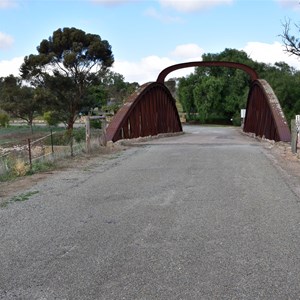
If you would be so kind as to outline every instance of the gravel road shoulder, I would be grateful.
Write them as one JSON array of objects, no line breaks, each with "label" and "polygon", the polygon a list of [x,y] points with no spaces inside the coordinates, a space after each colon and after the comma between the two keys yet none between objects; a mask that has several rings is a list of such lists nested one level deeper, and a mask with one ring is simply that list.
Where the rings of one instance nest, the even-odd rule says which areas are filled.
[{"label": "gravel road shoulder", "polygon": [[9,200],[14,196],[21,193],[26,190],[30,189],[40,182],[49,178],[57,175],[63,172],[71,172],[90,169],[94,165],[110,159],[119,153],[127,149],[127,147],[119,145],[115,145],[111,147],[102,148],[98,151],[88,155],[84,154],[57,161],[55,169],[50,171],[37,173],[29,176],[20,177],[13,180],[12,181],[0,182],[0,205],[7,202]]}]

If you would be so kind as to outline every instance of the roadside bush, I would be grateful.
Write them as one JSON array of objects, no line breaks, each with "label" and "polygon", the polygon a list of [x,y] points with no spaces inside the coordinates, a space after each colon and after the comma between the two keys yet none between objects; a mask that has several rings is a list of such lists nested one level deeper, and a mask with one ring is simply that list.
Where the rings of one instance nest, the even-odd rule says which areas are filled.
[{"label": "roadside bush", "polygon": [[53,161],[36,161],[32,163],[32,168],[27,171],[26,175],[31,175],[35,173],[49,171],[54,169],[56,165],[55,164]]},{"label": "roadside bush", "polygon": [[85,128],[79,128],[75,130],[73,130],[73,136],[76,142],[79,143],[83,141],[85,141],[86,135]]},{"label": "roadside bush", "polygon": [[2,112],[0,112],[0,127],[7,127],[9,124],[9,117],[6,113]]},{"label": "roadside bush", "polygon": [[231,123],[229,120],[221,116],[215,114],[211,114],[208,118],[204,118],[202,117],[198,114],[191,114],[188,116],[186,116],[186,121],[191,123],[200,124],[219,125],[230,125]]},{"label": "roadside bush", "polygon": [[96,129],[101,129],[102,127],[102,123],[101,119],[94,119],[90,120],[90,127]]},{"label": "roadside bush", "polygon": [[59,121],[59,117],[58,113],[57,113],[53,111],[48,111],[43,114],[43,118],[46,123],[50,126],[57,126],[60,120]]},{"label": "roadside bush", "polygon": [[232,120],[232,124],[235,126],[241,126],[241,118],[240,113],[237,113],[233,116]]},{"label": "roadside bush", "polygon": [[[67,146],[71,144],[71,136],[75,141],[75,142],[79,143],[83,141],[85,141],[85,128],[74,128],[70,137],[70,132],[66,131],[56,132],[52,137],[53,141],[53,145],[60,146]],[[50,136],[45,139],[45,144],[47,145],[51,145],[51,138]]]},{"label": "roadside bush", "polygon": [[[63,131],[61,132],[57,132],[52,136],[53,142],[54,145],[63,146],[69,145],[68,144],[68,142],[65,137],[65,132]],[[51,138],[50,136],[45,139],[45,145],[51,145]]]},{"label": "roadside bush", "polygon": [[21,176],[25,176],[29,170],[29,165],[24,162],[24,161],[20,159],[16,159],[16,160],[13,167],[13,171],[15,175],[19,177]]},{"label": "roadside bush", "polygon": [[3,157],[1,158],[0,159],[0,182],[8,181],[14,179],[14,178],[27,175],[28,172],[30,168],[28,164],[24,161],[19,158],[7,157]]},{"label": "roadside bush", "polygon": [[6,157],[0,157],[0,182],[8,180],[13,177],[13,175],[11,171],[12,164],[12,160]]}]

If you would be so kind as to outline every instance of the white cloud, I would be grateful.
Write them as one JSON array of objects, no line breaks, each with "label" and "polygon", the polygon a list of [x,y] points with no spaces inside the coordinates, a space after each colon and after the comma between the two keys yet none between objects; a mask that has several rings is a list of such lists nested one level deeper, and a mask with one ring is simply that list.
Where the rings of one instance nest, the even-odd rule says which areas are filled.
[{"label": "white cloud", "polygon": [[4,33],[0,32],[0,49],[6,49],[10,48],[14,41],[12,37]]},{"label": "white cloud", "polygon": [[[226,4],[230,4],[235,0],[156,0],[162,7],[169,8],[176,10],[180,12],[192,12],[202,10],[221,5]],[[139,3],[145,0],[88,0],[92,3],[96,4],[112,6],[117,5],[131,3]],[[150,9],[150,14],[152,14],[152,17],[160,18],[163,16],[154,10]],[[0,0],[0,1],[10,1],[8,0]],[[284,1],[282,0],[276,0],[279,1]]]},{"label": "white cloud", "polygon": [[300,61],[297,56],[287,54],[284,50],[284,46],[279,42],[275,42],[271,44],[256,42],[249,42],[243,49],[253,60],[270,64],[274,64],[276,62],[285,62],[289,65],[299,70],[300,68]]},{"label": "white cloud", "polygon": [[[167,57],[149,56],[142,59],[141,61],[137,62],[119,61],[115,61],[114,66],[112,70],[123,75],[126,81],[131,82],[138,82],[139,84],[143,84],[149,82],[155,82],[160,72],[164,69],[175,64],[180,63]],[[193,71],[193,69],[189,68],[188,69],[184,69],[172,72],[167,76],[166,81],[168,78],[181,77],[185,76]]]},{"label": "white cloud", "polygon": [[[202,55],[204,52],[202,48],[195,44],[178,45],[167,57],[161,57],[153,55],[144,58],[137,62],[121,61],[116,60],[114,64],[114,71],[123,75],[126,81],[131,82],[137,82],[141,84],[151,81],[155,81],[162,70],[166,68],[175,64],[191,61],[202,61]],[[182,77],[187,75],[193,72],[193,68],[188,68],[175,71],[169,74],[166,79],[174,77]]]},{"label": "white cloud", "polygon": [[[180,12],[192,12],[201,10],[225,4],[230,4],[235,0],[156,0],[162,7],[174,9]],[[136,3],[142,2],[145,0],[89,0],[91,3],[103,5],[111,6],[130,3]],[[148,13],[153,17],[161,19],[162,15],[156,11],[151,8]],[[8,0],[0,0],[0,1],[10,1]],[[278,1],[284,1],[282,0],[275,0]],[[173,19],[172,17],[169,18]]]},{"label": "white cloud", "polygon": [[158,20],[164,23],[183,23],[183,20],[179,17],[175,17],[168,15],[162,13],[157,11],[157,10],[153,8],[150,8],[146,10],[144,14],[146,14],[145,15]]},{"label": "white cloud", "polygon": [[125,0],[90,0],[92,3],[104,5],[111,6],[123,4],[125,4],[133,1]]},{"label": "white cloud", "polygon": [[[202,53],[207,53],[210,51],[205,51],[196,44],[186,44],[184,45],[178,45],[167,57],[151,56],[146,57],[138,61],[133,62],[125,61],[120,61],[116,60],[114,66],[113,70],[123,75],[126,81],[133,82],[137,82],[141,84],[151,81],[155,81],[161,71],[165,68],[175,64],[193,61],[202,61]],[[282,44],[278,42],[271,44],[256,42],[249,42],[243,49],[253,60],[269,64],[273,64],[276,62],[284,62],[298,70],[300,70],[300,60],[295,56],[291,56],[284,52],[284,48]],[[185,76],[193,72],[193,68],[186,68],[170,73],[167,78],[178,77]]]},{"label": "white cloud", "polygon": [[17,5],[16,1],[12,0],[0,0],[0,9],[4,9],[17,7]]},{"label": "white cloud", "polygon": [[226,4],[230,4],[234,1],[232,0],[159,0],[160,4],[164,7],[168,8],[172,8],[178,11],[183,12],[192,12],[206,9],[220,5]]},{"label": "white cloud", "polygon": [[[207,53],[210,51],[204,51],[199,45],[190,43],[192,44],[179,45],[166,56],[162,57],[155,55],[145,57],[137,61],[121,61],[117,59],[114,64],[113,71],[122,74],[127,82],[137,82],[141,84],[152,81],[156,81],[159,74],[165,68],[175,64],[193,61],[201,61],[203,52]],[[285,53],[282,43],[276,42],[271,44],[256,42],[248,42],[243,49],[253,60],[270,64],[283,61],[300,71],[300,60],[295,56],[291,56]],[[11,74],[19,77],[19,69],[25,57],[18,57],[11,60],[0,61],[0,77],[5,77]],[[168,78],[185,76],[193,72],[193,68],[186,68],[170,73]]]},{"label": "white cloud", "polygon": [[[112,69],[114,71],[123,75],[126,81],[131,82],[137,82],[141,84],[152,81],[156,81],[159,74],[165,68],[178,63],[185,62],[184,60],[177,61],[171,58],[167,57],[161,57],[154,55],[140,59],[140,61],[124,61],[116,60]],[[0,77],[5,77],[11,74],[15,76],[19,76],[19,71],[20,67],[24,60],[24,57],[17,57],[10,60],[6,60],[0,61]],[[182,69],[171,73],[167,78],[177,77],[181,77],[186,75],[194,71],[190,69]]]},{"label": "white cloud", "polygon": [[141,84],[152,81],[156,80],[159,73],[165,68],[176,63],[176,62],[166,57],[160,57],[152,55],[154,56],[149,56],[142,59],[138,62],[120,61],[115,61],[113,69],[114,71],[123,75],[126,81],[131,82],[137,82]]},{"label": "white cloud", "polygon": [[24,57],[17,57],[10,60],[4,60],[0,61],[0,77],[5,77],[10,75],[19,76],[19,70],[21,65],[24,61]]},{"label": "white cloud", "polygon": [[191,44],[187,44],[179,45],[177,46],[174,51],[171,52],[172,57],[173,57],[186,61],[198,60],[202,60],[202,55],[204,54],[204,50],[196,44],[190,43]]},{"label": "white cloud", "polygon": [[277,2],[282,6],[284,7],[291,8],[298,10],[300,9],[300,6],[299,1],[295,0],[274,0]]}]

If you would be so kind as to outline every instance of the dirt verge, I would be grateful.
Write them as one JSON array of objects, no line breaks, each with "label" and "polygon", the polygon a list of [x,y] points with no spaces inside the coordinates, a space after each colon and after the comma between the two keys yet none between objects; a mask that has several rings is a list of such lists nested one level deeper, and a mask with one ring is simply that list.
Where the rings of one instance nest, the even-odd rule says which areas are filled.
[{"label": "dirt verge", "polygon": [[9,199],[14,195],[19,193],[24,190],[28,189],[36,184],[42,180],[46,179],[50,176],[54,176],[62,171],[69,170],[82,170],[87,167],[91,166],[100,160],[105,160],[110,159],[111,155],[126,149],[126,147],[118,144],[109,147],[104,147],[90,154],[84,154],[59,160],[55,164],[56,166],[54,170],[50,171],[37,173],[29,176],[19,177],[11,181],[4,182],[0,182],[0,205],[5,202]]}]

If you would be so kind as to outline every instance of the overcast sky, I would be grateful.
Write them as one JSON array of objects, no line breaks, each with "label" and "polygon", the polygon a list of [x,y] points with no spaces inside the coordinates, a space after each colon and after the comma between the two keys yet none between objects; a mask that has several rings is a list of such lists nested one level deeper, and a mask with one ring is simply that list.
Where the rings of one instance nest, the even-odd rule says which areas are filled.
[{"label": "overcast sky", "polygon": [[[25,56],[31,54],[37,54],[36,48],[43,39],[48,39],[56,29],[67,27],[75,27],[89,33],[97,34],[111,44],[115,60],[113,70],[125,76],[126,81],[143,83],[156,80],[160,71],[166,67],[177,63],[200,60],[203,53],[220,53],[226,48],[232,48],[246,51],[251,58],[260,62],[271,63],[278,61],[284,61],[300,70],[300,62],[297,57],[293,57],[284,53],[280,35],[283,30],[282,23],[289,19],[294,23],[300,24],[300,5],[298,0],[147,0],[28,0],[0,0],[0,77],[19,74],[19,68]],[[170,77],[185,75],[192,70],[187,69],[171,73]]]}]

